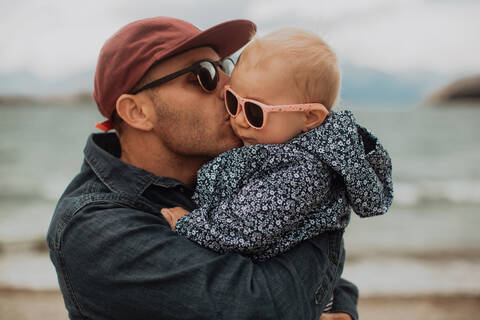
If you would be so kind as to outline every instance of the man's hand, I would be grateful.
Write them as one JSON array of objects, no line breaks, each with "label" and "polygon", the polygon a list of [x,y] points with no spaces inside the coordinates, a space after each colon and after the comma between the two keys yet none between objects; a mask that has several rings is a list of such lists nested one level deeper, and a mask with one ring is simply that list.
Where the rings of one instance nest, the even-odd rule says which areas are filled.
[{"label": "man's hand", "polygon": [[352,320],[351,316],[349,314],[343,313],[325,313],[323,314],[322,314],[319,320]]},{"label": "man's hand", "polygon": [[175,207],[171,208],[165,208],[161,209],[161,212],[171,227],[172,230],[176,229],[175,228],[176,223],[183,215],[187,214],[191,213],[190,212],[181,207]]}]

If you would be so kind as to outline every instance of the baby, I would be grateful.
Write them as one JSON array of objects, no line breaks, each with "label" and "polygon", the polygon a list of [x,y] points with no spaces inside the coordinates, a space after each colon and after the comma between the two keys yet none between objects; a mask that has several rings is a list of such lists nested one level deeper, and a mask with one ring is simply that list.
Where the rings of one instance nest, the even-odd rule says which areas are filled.
[{"label": "baby", "polygon": [[201,245],[220,252],[236,251],[258,260],[265,260],[286,251],[300,242],[329,230],[342,230],[348,225],[351,207],[361,218],[385,213],[391,204],[393,196],[391,173],[391,160],[386,151],[371,133],[357,124],[350,111],[334,112],[330,111],[338,99],[340,84],[340,73],[336,57],[329,47],[315,35],[300,30],[284,29],[255,40],[243,51],[233,72],[230,85],[225,87],[225,105],[234,131],[242,140],[245,146],[225,152],[204,166],[199,172],[194,199],[199,208],[190,213],[180,208],[161,210],[174,230]]}]

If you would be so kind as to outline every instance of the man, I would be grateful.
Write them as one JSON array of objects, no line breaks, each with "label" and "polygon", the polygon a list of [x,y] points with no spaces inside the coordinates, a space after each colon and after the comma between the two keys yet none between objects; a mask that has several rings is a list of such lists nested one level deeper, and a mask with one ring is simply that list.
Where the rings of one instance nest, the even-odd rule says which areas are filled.
[{"label": "man", "polygon": [[223,71],[230,67],[222,58],[229,56],[248,42],[255,32],[255,25],[249,21],[241,20],[226,22],[202,32],[187,22],[169,18],[153,18],[138,21],[125,26],[106,42],[100,53],[96,70],[94,96],[100,111],[109,120],[99,126],[106,131],[114,127],[118,133],[93,134],[89,137],[85,150],[85,160],[80,172],[72,181],[59,201],[50,226],[47,238],[51,259],[55,266],[66,307],[72,319],[317,319],[333,293],[335,297],[331,319],[349,319],[357,317],[356,308],[357,292],[355,286],[344,280],[337,281],[341,272],[343,253],[342,232],[330,232],[303,243],[285,254],[258,265],[238,254],[220,254],[201,247],[175,234],[160,213],[162,208],[180,206],[192,211],[195,206],[190,198],[197,171],[204,163],[218,154],[241,144],[229,125],[228,116],[223,105],[222,88],[230,79]]}]

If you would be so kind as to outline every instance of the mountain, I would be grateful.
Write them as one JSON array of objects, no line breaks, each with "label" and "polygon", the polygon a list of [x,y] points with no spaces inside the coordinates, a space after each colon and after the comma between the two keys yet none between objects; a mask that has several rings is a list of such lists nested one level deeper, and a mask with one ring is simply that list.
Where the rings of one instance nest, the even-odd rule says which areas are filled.
[{"label": "mountain", "polygon": [[80,92],[93,92],[93,84],[94,72],[91,70],[55,79],[42,78],[28,71],[24,71],[6,74],[0,74],[0,95],[31,96],[43,97],[50,96],[64,96],[76,94]]},{"label": "mountain", "polygon": [[459,79],[437,91],[430,96],[428,100],[430,103],[437,104],[444,104],[454,102],[473,102],[478,104],[480,101],[480,75]]},{"label": "mountain", "polygon": [[420,104],[430,88],[438,85],[438,77],[432,73],[412,74],[406,74],[398,75],[384,72],[370,68],[356,66],[349,64],[341,65],[342,75],[342,80],[341,99],[343,104],[367,106],[370,105],[393,107],[410,107],[417,104]]}]

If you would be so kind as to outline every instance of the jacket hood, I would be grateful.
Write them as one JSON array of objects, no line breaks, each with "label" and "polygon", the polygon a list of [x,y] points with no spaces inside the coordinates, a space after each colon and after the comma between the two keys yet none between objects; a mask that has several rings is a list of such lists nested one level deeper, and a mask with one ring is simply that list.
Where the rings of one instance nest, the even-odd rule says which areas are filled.
[{"label": "jacket hood", "polygon": [[379,141],[370,131],[356,123],[354,116],[349,110],[339,112],[331,112],[320,126],[295,138],[290,142],[313,154],[321,161],[328,165],[338,174],[345,185],[349,204],[358,215],[362,217],[378,215],[385,213],[391,205],[393,198],[393,185],[391,177],[392,166],[390,157]]}]

